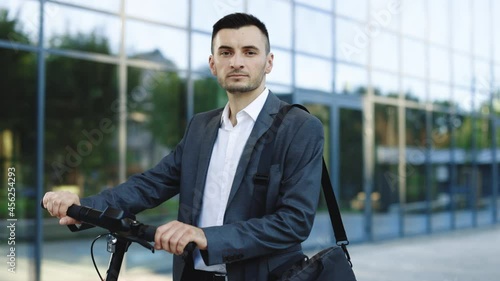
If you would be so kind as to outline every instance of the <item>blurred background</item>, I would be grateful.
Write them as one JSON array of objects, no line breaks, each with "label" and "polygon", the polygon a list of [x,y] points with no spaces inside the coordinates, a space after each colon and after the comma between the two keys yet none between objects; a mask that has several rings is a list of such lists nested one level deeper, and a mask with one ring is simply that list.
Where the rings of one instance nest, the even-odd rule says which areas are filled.
[{"label": "blurred background", "polygon": [[[118,184],[130,176],[154,165],[173,148],[183,135],[188,120],[196,113],[226,105],[226,96],[208,70],[212,24],[226,14],[238,11],[254,14],[267,24],[275,60],[274,69],[267,79],[269,88],[286,101],[305,104],[323,123],[326,137],[325,154],[349,239],[354,243],[369,242],[494,225],[500,223],[499,170],[500,149],[500,1],[494,0],[213,0],[86,0],[1,0],[0,5],[0,178],[2,185],[0,200],[1,251],[4,258],[8,253],[8,218],[15,211],[17,280],[55,280],[49,274],[78,274],[81,267],[93,274],[89,249],[92,238],[102,231],[94,229],[80,234],[71,233],[39,209],[40,196],[49,190],[68,190],[87,196]],[[126,262],[127,270],[151,271],[170,276],[170,257],[165,253],[150,254],[147,250],[132,246]],[[303,246],[310,249],[334,243],[323,200],[312,234]],[[160,224],[176,216],[177,203],[175,199],[138,215],[140,222]],[[8,170],[15,167],[15,210],[8,209]],[[104,241],[95,248],[101,271],[105,271],[107,257]],[[12,280],[10,275],[0,276],[0,280]]]}]

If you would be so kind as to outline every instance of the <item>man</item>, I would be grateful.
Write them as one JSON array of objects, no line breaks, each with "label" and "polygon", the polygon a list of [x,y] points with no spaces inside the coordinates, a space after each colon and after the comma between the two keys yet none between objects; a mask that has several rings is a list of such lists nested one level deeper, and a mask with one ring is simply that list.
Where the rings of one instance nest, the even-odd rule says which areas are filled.
[{"label": "man", "polygon": [[[300,257],[302,253],[300,243],[307,238],[311,230],[319,197],[323,146],[323,136],[322,125],[318,119],[297,108],[293,108],[284,119],[276,135],[269,180],[264,189],[253,182],[264,145],[268,141],[264,135],[270,127],[280,108],[286,105],[265,87],[265,77],[272,70],[274,57],[270,50],[269,37],[265,25],[253,16],[237,12],[221,19],[213,26],[212,43],[212,53],[209,58],[210,70],[227,93],[228,103],[224,108],[198,114],[190,121],[183,138],[174,150],[152,169],[133,176],[123,184],[90,197],[79,199],[76,195],[65,192],[48,192],[42,201],[50,214],[60,218],[60,225],[75,224],[75,220],[66,216],[66,209],[72,204],[80,204],[99,209],[112,206],[134,213],[154,207],[179,193],[179,206],[178,219],[158,227],[155,236],[155,247],[174,254],[173,280],[269,280],[270,271],[285,263]],[[196,250],[185,259],[180,255],[189,241],[197,244]]]}]

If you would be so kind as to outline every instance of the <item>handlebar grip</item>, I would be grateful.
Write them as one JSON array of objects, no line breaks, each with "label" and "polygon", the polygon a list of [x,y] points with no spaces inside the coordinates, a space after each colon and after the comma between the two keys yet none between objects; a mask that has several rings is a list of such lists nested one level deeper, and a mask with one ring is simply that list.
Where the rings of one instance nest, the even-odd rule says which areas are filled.
[{"label": "handlebar grip", "polygon": [[73,218],[79,221],[83,221],[87,223],[95,225],[99,225],[99,219],[102,213],[102,212],[87,207],[75,205],[70,205],[72,206],[68,207],[67,214],[68,216]]},{"label": "handlebar grip", "polygon": [[146,225],[144,226],[144,230],[143,239],[144,239],[149,242],[154,242],[155,235],[157,227],[148,225]]}]

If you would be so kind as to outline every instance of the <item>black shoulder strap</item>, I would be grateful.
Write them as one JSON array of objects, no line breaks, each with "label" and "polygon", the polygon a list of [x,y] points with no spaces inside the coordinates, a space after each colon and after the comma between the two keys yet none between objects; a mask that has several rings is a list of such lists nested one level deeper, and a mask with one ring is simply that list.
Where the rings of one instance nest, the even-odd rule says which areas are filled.
[{"label": "black shoulder strap", "polygon": [[[287,105],[281,108],[274,121],[271,127],[266,134],[266,140],[269,140],[265,145],[260,158],[257,172],[254,177],[254,183],[259,186],[267,186],[269,178],[269,172],[271,164],[272,153],[274,146],[275,135],[285,116],[292,107],[298,107],[308,112],[309,112],[305,107],[299,104],[295,104],[291,105]],[[323,158],[322,171],[322,187],[327,205],[331,222],[337,245],[342,246],[347,256],[348,254],[345,246],[349,244],[341,216],[338,204],[334,193],[333,188],[325,162]]]}]

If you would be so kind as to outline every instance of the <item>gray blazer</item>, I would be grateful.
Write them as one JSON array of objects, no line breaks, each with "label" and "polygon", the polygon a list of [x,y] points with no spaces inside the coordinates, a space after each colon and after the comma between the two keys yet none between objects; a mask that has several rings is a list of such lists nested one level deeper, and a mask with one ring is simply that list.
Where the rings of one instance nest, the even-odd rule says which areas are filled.
[{"label": "gray blazer", "polygon": [[[201,252],[207,265],[226,263],[228,279],[241,281],[252,280],[268,280],[269,272],[278,266],[302,253],[300,245],[310,234],[320,193],[323,146],[323,128],[321,122],[315,117],[298,108],[292,108],[283,121],[276,135],[275,146],[267,191],[255,194],[265,194],[266,211],[256,210],[266,215],[257,215],[252,205],[260,198],[254,198],[254,189],[253,177],[256,172],[261,152],[266,141],[262,136],[271,127],[274,117],[285,103],[270,93],[245,146],[239,162],[227,205],[224,220],[224,225],[204,228],[208,243],[208,250]],[[179,198],[178,220],[185,223],[196,225],[200,214],[205,183],[212,150],[220,124],[222,109],[196,114],[190,122],[183,138],[174,150],[151,169],[133,176],[124,183],[112,189],[106,190],[97,195],[81,199],[81,204],[98,209],[103,209],[108,205],[120,208],[134,214],[146,209],[152,208],[178,194]],[[179,281],[186,262],[179,256],[174,256],[173,279]]]}]

